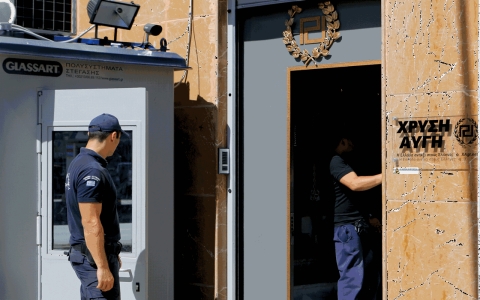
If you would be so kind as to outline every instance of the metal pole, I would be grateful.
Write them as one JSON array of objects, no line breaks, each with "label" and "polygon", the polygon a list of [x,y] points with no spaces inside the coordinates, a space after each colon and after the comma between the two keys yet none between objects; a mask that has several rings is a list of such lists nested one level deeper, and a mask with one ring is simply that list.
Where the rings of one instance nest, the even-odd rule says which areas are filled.
[{"label": "metal pole", "polygon": [[227,300],[235,300],[237,279],[236,276],[236,247],[236,226],[237,222],[236,217],[236,197],[237,193],[236,188],[236,129],[237,122],[236,117],[236,26],[236,0],[228,0],[228,13],[227,36],[227,60],[228,64],[227,75],[227,89],[228,93],[227,106],[227,146],[230,150],[230,174],[228,180],[227,207]]}]

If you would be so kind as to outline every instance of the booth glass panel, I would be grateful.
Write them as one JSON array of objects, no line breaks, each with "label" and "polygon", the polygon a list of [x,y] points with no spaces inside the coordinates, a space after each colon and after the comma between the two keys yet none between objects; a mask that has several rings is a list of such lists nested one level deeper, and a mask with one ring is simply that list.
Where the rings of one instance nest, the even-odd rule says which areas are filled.
[{"label": "booth glass panel", "polygon": [[[51,216],[52,220],[52,249],[59,250],[65,250],[70,248],[69,241],[70,234],[68,228],[65,195],[65,178],[69,165],[79,152],[81,148],[86,146],[88,138],[87,131],[53,131],[53,136],[52,181],[52,212]],[[121,235],[121,241],[123,245],[122,252],[132,252],[132,143],[133,135],[132,131],[126,131],[131,137],[121,136],[121,140],[113,156],[107,158],[108,163],[107,168],[116,186],[117,192],[117,210],[120,223]]]}]

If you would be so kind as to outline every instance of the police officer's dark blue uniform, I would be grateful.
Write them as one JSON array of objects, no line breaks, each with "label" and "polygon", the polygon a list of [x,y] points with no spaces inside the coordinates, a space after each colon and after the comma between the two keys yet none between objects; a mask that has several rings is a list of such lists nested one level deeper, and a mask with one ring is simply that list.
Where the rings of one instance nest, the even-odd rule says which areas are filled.
[{"label": "police officer's dark blue uniform", "polygon": [[[68,224],[70,232],[70,248],[69,259],[73,268],[81,282],[81,300],[99,299],[120,300],[119,271],[120,266],[118,255],[121,249],[119,221],[117,213],[116,200],[116,189],[113,181],[106,167],[107,161],[97,152],[89,148],[89,143],[86,148],[81,148],[80,152],[71,163],[67,172],[65,188]],[[109,268],[114,280],[113,288],[107,291],[103,291],[97,288],[98,281],[96,265],[86,243],[80,207],[79,203],[101,203],[101,212],[99,218],[103,228],[105,248],[105,252]],[[90,121],[89,132],[120,132],[126,134],[121,128],[117,119],[113,115],[103,114]],[[117,144],[110,147],[111,155],[116,148]]]}]

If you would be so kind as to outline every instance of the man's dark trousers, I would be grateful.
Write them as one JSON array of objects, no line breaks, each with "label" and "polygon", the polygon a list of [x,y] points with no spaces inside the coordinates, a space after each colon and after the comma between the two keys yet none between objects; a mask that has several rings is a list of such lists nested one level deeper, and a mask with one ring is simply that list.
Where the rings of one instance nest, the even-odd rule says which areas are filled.
[{"label": "man's dark trousers", "polygon": [[359,299],[364,279],[364,265],[362,245],[361,240],[353,224],[345,224],[334,227],[334,237],[337,265],[340,277],[337,284],[338,294],[338,300],[354,300]]},{"label": "man's dark trousers", "polygon": [[97,275],[97,269],[91,266],[85,256],[79,251],[72,248],[69,256],[71,264],[77,276],[81,282],[80,292],[81,294],[81,300],[120,300],[119,270],[119,265],[118,256],[115,254],[107,254],[107,258],[110,270],[114,278],[114,286],[110,291],[104,292],[96,288],[98,284]]},{"label": "man's dark trousers", "polygon": [[337,265],[339,271],[340,277],[337,284],[338,292],[338,300],[353,300],[357,299],[364,300],[374,300],[376,290],[378,287],[380,274],[376,271],[372,263],[373,255],[368,234],[361,238],[356,231],[353,224],[334,226],[334,237]]}]

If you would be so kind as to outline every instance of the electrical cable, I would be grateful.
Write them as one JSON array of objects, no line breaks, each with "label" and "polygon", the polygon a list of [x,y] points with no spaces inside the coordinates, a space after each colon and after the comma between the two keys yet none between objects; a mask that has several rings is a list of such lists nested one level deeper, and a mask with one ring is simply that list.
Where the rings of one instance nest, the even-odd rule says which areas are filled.
[{"label": "electrical cable", "polygon": [[[45,41],[56,42],[52,40],[44,37],[33,32],[28,29],[18,25],[14,24],[12,24],[12,28],[17,29],[15,30],[21,31],[35,37]],[[94,25],[93,25],[81,33],[77,36],[71,39],[63,41],[58,42],[60,43],[67,43],[72,42],[78,39],[87,33],[96,26]]]},{"label": "electrical cable", "polygon": [[19,26],[15,24],[12,24],[12,28],[17,29],[15,30],[21,31],[28,34],[33,36],[39,39],[49,41],[53,41],[49,39],[35,33],[23,27]]},{"label": "electrical cable", "polygon": [[64,41],[60,41],[60,43],[67,43],[72,42],[80,38],[94,28],[95,28],[95,25],[90,26],[87,30],[86,30],[79,34],[78,36],[68,40]]},{"label": "electrical cable", "polygon": [[[186,47],[186,55],[185,59],[187,68],[189,65],[189,56],[191,41],[192,24],[193,14],[193,0],[190,0],[189,13],[189,17],[187,27],[185,31],[182,35],[171,41],[166,45],[168,45],[176,41],[182,37],[188,30],[188,41]],[[186,77],[188,70],[184,70],[183,74],[180,80],[175,85],[174,83],[174,88],[178,87]]]}]

